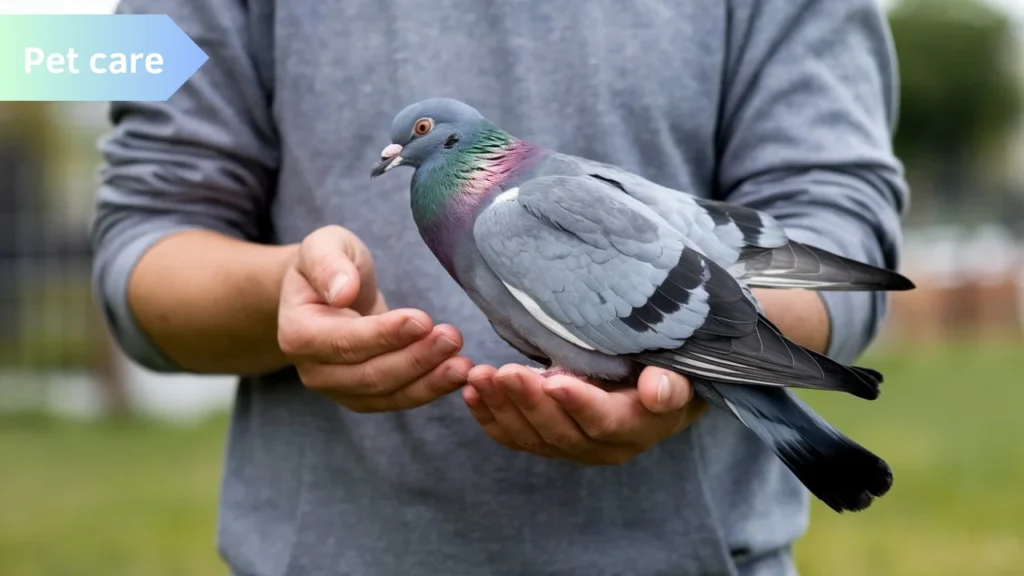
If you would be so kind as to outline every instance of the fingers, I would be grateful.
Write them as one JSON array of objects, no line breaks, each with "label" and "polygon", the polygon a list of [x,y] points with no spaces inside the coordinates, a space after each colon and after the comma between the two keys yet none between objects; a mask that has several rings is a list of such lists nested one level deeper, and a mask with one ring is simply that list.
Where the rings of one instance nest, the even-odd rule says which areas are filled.
[{"label": "fingers", "polygon": [[544,389],[578,424],[587,436],[603,442],[645,449],[678,430],[680,417],[678,412],[655,414],[646,409],[640,400],[638,391],[634,388],[610,392],[568,376],[555,376],[548,380]]},{"label": "fingers", "polygon": [[693,387],[686,377],[663,369],[652,367],[648,367],[643,370],[638,381],[638,389],[641,402],[646,409],[655,414],[662,414],[682,409],[693,399]]},{"label": "fingers", "polygon": [[[573,460],[590,465],[611,465],[624,463],[646,448],[631,442],[624,442],[617,444],[606,442],[588,435],[570,415],[552,398],[544,392],[545,379],[532,371],[519,367],[519,372],[512,377],[498,378],[509,396],[546,443]],[[576,381],[585,386],[592,386],[582,381]]]},{"label": "fingers", "polygon": [[681,430],[689,426],[706,411],[708,404],[704,399],[696,395],[691,382],[684,376],[653,367],[646,367],[638,380],[638,390],[640,401],[649,412],[669,416],[678,416],[679,421],[673,432]]},{"label": "fingers", "polygon": [[[397,392],[429,373],[458,352],[463,344],[461,334],[451,326],[443,325],[435,328],[429,336],[401,349],[374,356],[364,361],[352,364],[312,364],[305,366],[301,375],[304,383],[313,390],[330,391],[353,396],[386,396]],[[462,372],[462,383],[469,370],[467,366]]]},{"label": "fingers", "polygon": [[477,421],[485,433],[496,442],[512,450],[523,451],[522,447],[517,444],[496,419],[493,413],[483,400],[478,390],[471,384],[483,385],[484,382],[493,378],[496,370],[493,366],[481,365],[473,368],[468,375],[467,384],[463,389],[463,397],[471,414]]},{"label": "fingers", "polygon": [[543,442],[571,452],[578,452],[586,449],[589,440],[577,424],[560,406],[544,393],[543,388],[545,381],[544,377],[534,371],[522,366],[510,365],[501,368],[496,375],[496,387],[504,392]]},{"label": "fingers", "polygon": [[510,400],[497,383],[498,378],[518,377],[514,367],[504,367],[491,378],[480,378],[478,373],[470,375],[478,378],[468,381],[477,390],[493,416],[497,425],[507,433],[518,448],[544,455],[555,456],[553,447],[547,444],[536,429]]},{"label": "fingers", "polygon": [[312,304],[324,304],[324,296],[315,289],[297,267],[289,267],[282,280],[279,310],[297,309]]},{"label": "fingers", "polygon": [[377,289],[373,262],[368,249],[353,233],[339,226],[328,226],[311,233],[301,244],[296,268],[310,285],[320,301],[338,308],[351,308],[366,314],[377,302]]},{"label": "fingers", "polygon": [[[495,418],[480,396],[477,390],[471,386],[464,386],[462,390],[463,399],[475,419],[483,426],[489,425],[495,422]],[[474,367],[470,372],[466,381],[472,381],[474,377],[473,372],[478,367]]]},{"label": "fingers", "polygon": [[427,404],[464,386],[473,362],[464,357],[456,357],[446,361],[424,376],[390,394],[373,397],[342,394],[338,392],[329,393],[336,401],[354,411],[363,413],[388,411],[407,410]]},{"label": "fingers", "polygon": [[[311,314],[301,309],[282,310],[279,320],[279,345],[288,357],[303,357],[308,361],[317,361],[330,364],[357,364],[386,353],[402,349],[415,343],[431,334],[434,329],[431,319],[424,312],[411,309],[396,310],[373,316],[355,316],[352,312],[335,311],[325,314]],[[442,331],[439,335],[445,335],[448,331]]]},{"label": "fingers", "polygon": [[463,393],[471,412],[489,436],[512,449],[527,451],[547,457],[572,460],[591,465],[621,464],[639,452],[627,446],[616,446],[597,441],[586,436],[575,422],[549,397],[543,392],[544,378],[529,368],[517,365],[508,365],[497,371],[489,367],[477,367],[470,373],[469,384]]},{"label": "fingers", "polygon": [[418,406],[451,392],[463,385],[472,366],[469,360],[456,356],[463,344],[461,334],[451,326],[435,326],[426,314],[417,310],[387,311],[387,305],[377,288],[373,262],[367,247],[347,229],[329,225],[314,232],[301,243],[294,265],[287,270],[283,282],[278,318],[278,341],[282,350],[295,365],[304,384],[356,411],[400,410]]},{"label": "fingers", "polygon": [[[471,414],[477,421],[485,433],[496,442],[510,449],[518,451],[525,450],[519,446],[497,421],[495,417],[474,386],[467,384],[463,389],[463,398]],[[470,372],[467,379],[469,383],[475,382],[479,385],[483,380],[492,378],[496,371],[494,367],[481,365],[474,367]]]}]

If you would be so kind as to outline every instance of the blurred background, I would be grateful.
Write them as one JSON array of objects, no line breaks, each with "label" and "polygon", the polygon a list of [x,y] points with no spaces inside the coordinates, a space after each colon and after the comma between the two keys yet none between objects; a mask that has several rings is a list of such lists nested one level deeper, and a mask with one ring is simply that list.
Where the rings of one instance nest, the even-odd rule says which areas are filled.
[{"label": "blurred background", "polygon": [[[1024,421],[1018,412],[1024,404],[1024,320],[1024,0],[905,0],[882,3],[889,12],[902,72],[901,121],[895,142],[913,189],[913,205],[906,219],[904,271],[917,282],[918,290],[895,296],[885,329],[864,363],[883,370],[889,383],[881,399],[870,406],[835,396],[806,395],[820,413],[891,462],[897,477],[892,493],[866,512],[841,517],[815,503],[810,533],[797,547],[800,569],[807,575],[1022,575],[1024,569]],[[131,364],[113,346],[90,297],[88,229],[99,159],[94,143],[107,127],[104,104],[0,103],[0,575],[169,574],[224,574],[213,544],[219,476],[233,379],[155,375]],[[2,1],[0,12],[109,12],[117,0]]]}]

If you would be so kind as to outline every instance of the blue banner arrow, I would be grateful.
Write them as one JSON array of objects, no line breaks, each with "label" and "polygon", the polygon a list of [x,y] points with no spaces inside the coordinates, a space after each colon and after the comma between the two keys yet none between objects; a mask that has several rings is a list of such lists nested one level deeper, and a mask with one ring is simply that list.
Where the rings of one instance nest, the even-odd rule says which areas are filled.
[{"label": "blue banner arrow", "polygon": [[100,101],[121,100],[162,101],[168,99],[208,60],[208,56],[166,15],[21,15],[0,17],[0,100],[37,101]]}]

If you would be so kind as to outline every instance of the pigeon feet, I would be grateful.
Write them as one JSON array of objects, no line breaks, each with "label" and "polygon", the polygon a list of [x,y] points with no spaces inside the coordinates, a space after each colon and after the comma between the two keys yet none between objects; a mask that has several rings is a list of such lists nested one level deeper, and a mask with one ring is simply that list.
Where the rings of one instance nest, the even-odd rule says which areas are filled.
[{"label": "pigeon feet", "polygon": [[547,368],[535,367],[530,368],[546,379],[555,376],[565,376],[584,381],[608,391],[625,388],[635,387],[636,383],[636,378],[639,374],[620,380],[609,380],[578,375],[567,369],[556,366],[552,366]]},{"label": "pigeon feet", "polygon": [[575,378],[579,378],[579,377],[567,370],[557,366],[552,366],[548,368],[530,367],[536,372],[545,378],[561,375]]}]

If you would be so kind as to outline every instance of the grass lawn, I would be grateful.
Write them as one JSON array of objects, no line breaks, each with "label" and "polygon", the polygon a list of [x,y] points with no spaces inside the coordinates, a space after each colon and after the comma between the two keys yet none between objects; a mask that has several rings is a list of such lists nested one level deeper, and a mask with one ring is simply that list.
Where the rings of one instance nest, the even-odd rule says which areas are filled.
[{"label": "grass lawn", "polygon": [[[805,395],[827,419],[889,460],[897,475],[893,491],[865,513],[839,516],[816,504],[810,532],[798,546],[799,565],[804,575],[929,575],[1024,575],[1024,421],[1019,414],[1024,405],[1024,360],[1018,360],[1024,344],[1002,343],[876,354],[863,363],[885,371],[888,384],[876,403],[818,393]],[[0,574],[14,576],[57,575],[202,575],[226,573],[213,549],[215,512],[225,420],[216,419],[193,428],[174,428],[138,421],[79,424],[36,418],[0,419]]]},{"label": "grass lawn", "polygon": [[0,574],[7,576],[200,576],[226,573],[213,547],[215,510],[226,421],[219,419],[188,430],[135,421],[86,425],[31,418],[0,421]]},{"label": "grass lawn", "polygon": [[854,575],[991,576],[1024,575],[1024,385],[1024,342],[995,344],[967,344],[963,346],[869,357],[863,363],[881,369],[886,376],[882,395],[874,404],[818,393],[804,395],[825,418],[886,459],[894,469],[895,481],[890,493],[865,512],[840,516],[823,506],[815,506],[810,531],[798,546],[799,565],[805,574]]}]

